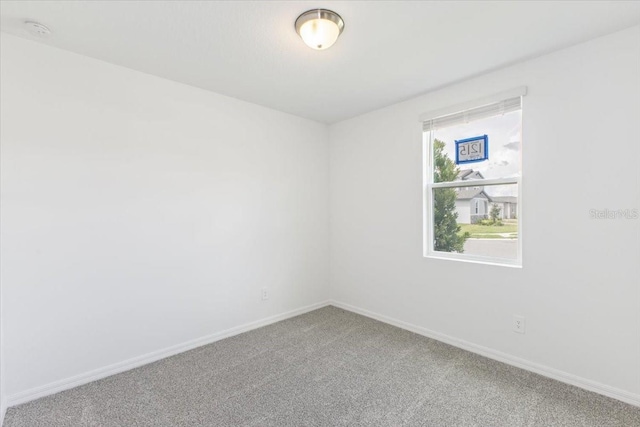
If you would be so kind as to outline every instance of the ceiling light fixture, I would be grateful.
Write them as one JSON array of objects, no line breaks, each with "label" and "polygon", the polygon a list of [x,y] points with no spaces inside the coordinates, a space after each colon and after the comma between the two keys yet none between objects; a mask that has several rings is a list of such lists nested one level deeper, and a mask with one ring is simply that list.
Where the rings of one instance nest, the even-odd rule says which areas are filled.
[{"label": "ceiling light fixture", "polygon": [[338,14],[332,11],[324,9],[315,9],[304,12],[296,20],[295,25],[296,31],[307,45],[312,48],[318,50],[323,50],[332,46],[344,29],[344,22]]}]

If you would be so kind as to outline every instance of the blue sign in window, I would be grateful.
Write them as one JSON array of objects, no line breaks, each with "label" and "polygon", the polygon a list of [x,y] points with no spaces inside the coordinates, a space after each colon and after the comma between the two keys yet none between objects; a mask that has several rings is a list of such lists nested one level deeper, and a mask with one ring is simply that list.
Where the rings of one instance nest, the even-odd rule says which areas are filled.
[{"label": "blue sign in window", "polygon": [[461,164],[479,162],[486,160],[488,160],[488,135],[481,135],[483,136],[478,136],[455,141],[456,149],[456,164]]}]

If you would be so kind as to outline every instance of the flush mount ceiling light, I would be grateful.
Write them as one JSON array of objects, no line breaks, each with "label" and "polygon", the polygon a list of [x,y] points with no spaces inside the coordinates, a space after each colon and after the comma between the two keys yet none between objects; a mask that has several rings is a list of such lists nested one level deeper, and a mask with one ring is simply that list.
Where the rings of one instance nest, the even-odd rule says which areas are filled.
[{"label": "flush mount ceiling light", "polygon": [[296,19],[295,25],[296,31],[307,45],[312,48],[318,50],[323,50],[329,48],[334,44],[344,28],[344,22],[338,14],[332,11],[324,9],[314,9],[305,12]]}]

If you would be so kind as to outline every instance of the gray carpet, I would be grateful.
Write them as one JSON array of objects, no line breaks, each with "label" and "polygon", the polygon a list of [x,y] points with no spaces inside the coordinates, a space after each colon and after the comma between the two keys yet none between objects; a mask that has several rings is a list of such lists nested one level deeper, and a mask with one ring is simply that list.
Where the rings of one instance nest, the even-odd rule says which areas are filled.
[{"label": "gray carpet", "polygon": [[640,426],[640,408],[636,407],[548,379],[334,307],[322,309],[218,342],[130,371],[9,409],[5,421],[5,427],[110,426],[471,426]]}]

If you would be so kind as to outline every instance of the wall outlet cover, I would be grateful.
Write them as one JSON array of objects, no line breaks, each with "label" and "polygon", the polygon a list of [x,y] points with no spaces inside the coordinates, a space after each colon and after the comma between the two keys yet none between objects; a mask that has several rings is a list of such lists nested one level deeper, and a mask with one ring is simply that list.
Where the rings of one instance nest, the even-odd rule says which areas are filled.
[{"label": "wall outlet cover", "polygon": [[513,331],[517,333],[524,334],[525,332],[525,318],[524,316],[514,315],[513,318]]}]

